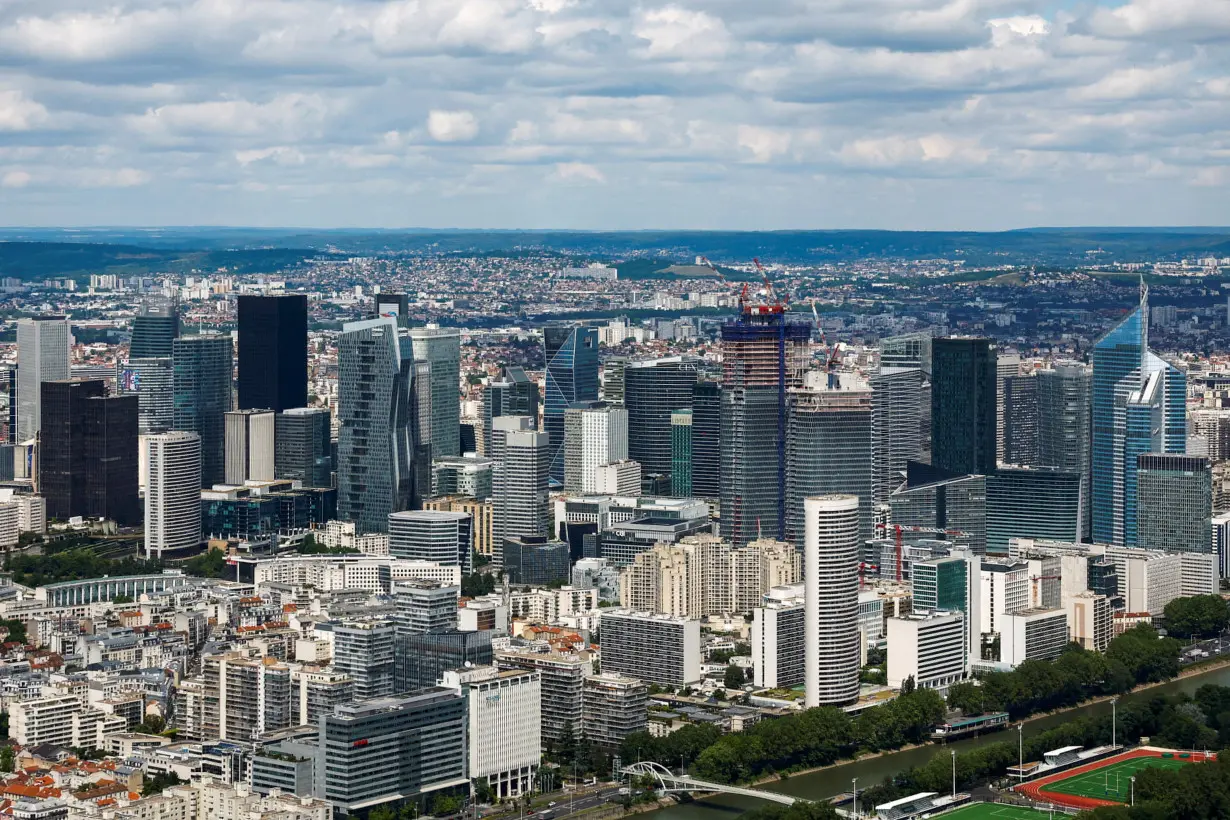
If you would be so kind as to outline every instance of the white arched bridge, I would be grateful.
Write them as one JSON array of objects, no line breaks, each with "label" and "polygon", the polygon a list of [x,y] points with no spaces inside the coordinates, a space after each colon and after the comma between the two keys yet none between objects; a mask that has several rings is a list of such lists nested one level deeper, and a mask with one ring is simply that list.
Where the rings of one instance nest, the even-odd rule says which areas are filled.
[{"label": "white arched bridge", "polygon": [[640,762],[620,768],[621,773],[637,777],[650,776],[654,777],[658,783],[660,792],[667,793],[700,792],[715,792],[739,795],[766,800],[786,805],[794,805],[800,798],[768,791],[749,789],[699,780],[686,775],[676,775],[660,763],[653,762]]}]

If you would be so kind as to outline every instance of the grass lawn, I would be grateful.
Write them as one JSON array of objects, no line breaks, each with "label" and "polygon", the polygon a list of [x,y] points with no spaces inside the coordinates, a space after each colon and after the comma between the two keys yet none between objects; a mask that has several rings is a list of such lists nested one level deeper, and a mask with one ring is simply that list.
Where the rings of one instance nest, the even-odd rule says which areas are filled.
[{"label": "grass lawn", "polygon": [[958,808],[953,811],[939,816],[943,820],[1045,820],[1051,816],[1048,812],[1003,804],[989,803],[973,803]]},{"label": "grass lawn", "polygon": [[1174,769],[1187,765],[1192,761],[1175,758],[1139,757],[1124,761],[1042,786],[1040,791],[1082,797],[1128,803],[1130,792],[1130,777],[1140,770],[1147,768],[1163,768]]}]

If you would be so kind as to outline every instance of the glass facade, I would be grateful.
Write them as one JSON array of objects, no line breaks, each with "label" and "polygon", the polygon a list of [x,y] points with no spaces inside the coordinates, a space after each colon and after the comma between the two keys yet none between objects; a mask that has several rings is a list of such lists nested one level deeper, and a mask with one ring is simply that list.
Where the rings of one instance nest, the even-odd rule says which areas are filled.
[{"label": "glass facade", "polygon": [[628,412],[629,436],[628,458],[641,464],[642,475],[672,475],[672,413],[682,408],[690,408],[697,379],[696,361],[676,356],[670,359],[629,362],[624,371],[624,405]]},{"label": "glass facade", "polygon": [[237,392],[239,409],[266,409],[278,411],[307,406],[307,297],[301,293],[275,296],[242,295],[238,297],[238,371]]},{"label": "glass facade", "polygon": [[997,361],[996,348],[992,340],[968,338],[939,338],[932,343],[931,444],[931,464],[955,474],[990,474],[996,468]]},{"label": "glass facade", "polygon": [[986,534],[988,552],[1007,553],[1009,539],[1017,537],[1079,542],[1083,528],[1082,474],[1041,468],[1027,469],[1002,468],[986,479]]},{"label": "glass facade", "polygon": [[671,414],[671,494],[676,497],[692,497],[693,445],[693,411],[686,409],[680,409]]},{"label": "glass facade", "polygon": [[1089,540],[1091,523],[1090,506],[1091,502],[1090,473],[1091,371],[1086,365],[1076,362],[1057,362],[1053,369],[1041,371],[1037,375],[1038,425],[1038,465],[1056,468],[1062,471],[1081,474],[1083,503],[1081,540]]},{"label": "glass facade", "polygon": [[564,413],[571,405],[580,401],[591,401],[599,399],[599,376],[598,337],[596,328],[568,325],[544,327],[545,366],[544,429],[549,435],[549,477],[562,484],[564,477]]},{"label": "glass facade", "polygon": [[177,338],[173,342],[174,392],[174,430],[198,433],[201,440],[201,487],[210,487],[224,480],[224,435],[225,413],[231,409],[233,360],[233,346],[230,336],[200,335]]},{"label": "glass facade", "polygon": [[1137,509],[1137,544],[1140,548],[1195,553],[1209,553],[1213,551],[1211,520],[1211,472],[1208,460],[1203,457],[1180,455],[1147,454],[1138,457],[1137,485],[1138,498]]},{"label": "glass facade", "polygon": [[721,494],[721,383],[713,380],[703,380],[696,383],[693,394],[691,496],[716,500]]}]

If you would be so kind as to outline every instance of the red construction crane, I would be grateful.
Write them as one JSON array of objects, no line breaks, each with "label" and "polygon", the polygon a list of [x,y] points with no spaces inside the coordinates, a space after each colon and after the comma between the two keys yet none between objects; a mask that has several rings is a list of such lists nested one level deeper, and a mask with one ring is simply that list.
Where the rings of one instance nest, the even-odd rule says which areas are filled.
[{"label": "red construction crane", "polygon": [[757,270],[760,274],[766,290],[766,304],[749,307],[745,307],[743,312],[758,313],[773,313],[780,314],[785,312],[786,305],[776,292],[769,278],[765,269],[758,258],[754,258],[753,261]]}]

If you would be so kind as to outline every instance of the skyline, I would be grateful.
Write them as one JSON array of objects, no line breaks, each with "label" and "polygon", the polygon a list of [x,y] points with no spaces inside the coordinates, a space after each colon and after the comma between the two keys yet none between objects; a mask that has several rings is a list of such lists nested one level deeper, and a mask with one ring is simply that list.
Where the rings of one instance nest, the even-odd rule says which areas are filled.
[{"label": "skyline", "polygon": [[1197,0],[1135,0],[1118,4],[990,0],[878,0],[858,3],[773,0],[746,7],[723,0],[636,4],[590,0],[402,0],[338,4],[301,0],[252,5],[219,0],[132,0],[101,11],[79,0],[17,1],[0,10],[0,225],[215,225],[542,230],[908,229],[1004,230],[1035,226],[1230,224],[1230,205],[1219,189],[1230,180],[1230,55],[1230,17]]}]

